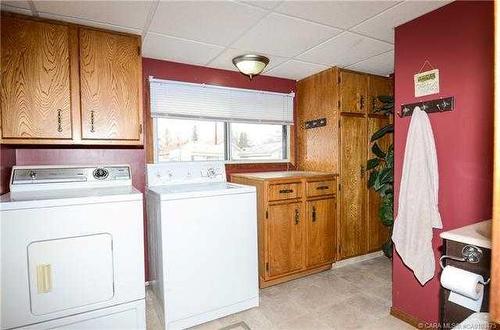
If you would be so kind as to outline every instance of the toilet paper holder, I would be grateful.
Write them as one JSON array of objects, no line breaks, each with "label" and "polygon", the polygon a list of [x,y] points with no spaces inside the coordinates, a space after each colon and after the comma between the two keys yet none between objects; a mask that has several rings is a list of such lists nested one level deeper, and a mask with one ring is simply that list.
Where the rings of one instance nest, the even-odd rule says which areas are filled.
[{"label": "toilet paper holder", "polygon": [[[449,259],[462,262],[466,262],[475,264],[480,262],[481,258],[482,258],[483,254],[482,250],[478,247],[473,245],[465,245],[461,251],[462,257],[451,256],[447,255],[443,255],[439,260],[441,268],[444,269],[443,260],[445,259]],[[489,279],[482,284],[488,284],[490,280],[491,279]]]}]

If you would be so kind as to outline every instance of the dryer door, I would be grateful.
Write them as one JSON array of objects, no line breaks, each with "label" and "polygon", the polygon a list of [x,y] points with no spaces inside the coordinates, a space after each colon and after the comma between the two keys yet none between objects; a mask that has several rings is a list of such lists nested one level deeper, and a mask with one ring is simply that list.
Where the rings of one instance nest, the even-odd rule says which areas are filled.
[{"label": "dryer door", "polygon": [[114,293],[113,276],[113,244],[111,235],[106,233],[33,242],[28,247],[28,255],[31,307],[31,313],[35,315],[42,315],[68,309],[105,301],[113,298]]}]

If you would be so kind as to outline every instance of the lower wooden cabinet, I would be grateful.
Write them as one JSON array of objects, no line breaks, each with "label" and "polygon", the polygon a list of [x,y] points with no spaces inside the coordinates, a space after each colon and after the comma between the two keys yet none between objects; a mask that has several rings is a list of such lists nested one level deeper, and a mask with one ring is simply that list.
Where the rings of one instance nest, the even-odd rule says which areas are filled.
[{"label": "lower wooden cabinet", "polygon": [[335,175],[316,172],[273,172],[242,174],[234,174],[231,178],[232,182],[250,185],[257,187],[258,211],[259,269],[260,287],[265,287],[331,268],[335,259],[336,243],[336,198],[337,184]]}]

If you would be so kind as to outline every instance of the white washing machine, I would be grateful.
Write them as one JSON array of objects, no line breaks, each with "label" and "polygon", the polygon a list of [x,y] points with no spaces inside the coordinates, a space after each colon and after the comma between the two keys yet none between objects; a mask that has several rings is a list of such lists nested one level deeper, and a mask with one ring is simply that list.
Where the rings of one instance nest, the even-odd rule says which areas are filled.
[{"label": "white washing machine", "polygon": [[257,253],[257,235],[256,192],[255,187],[227,183],[224,162],[184,162],[180,163],[147,164],[147,192],[149,265],[152,289],[158,302],[157,312],[166,329],[183,329],[247,309],[258,306],[259,302]]},{"label": "white washing machine", "polygon": [[78,166],[15,166],[11,172],[10,193],[0,196],[1,261],[1,329],[7,329],[20,327],[32,329],[145,329],[144,247],[143,242],[143,211],[142,194],[132,186],[130,166],[111,165],[100,167]]}]

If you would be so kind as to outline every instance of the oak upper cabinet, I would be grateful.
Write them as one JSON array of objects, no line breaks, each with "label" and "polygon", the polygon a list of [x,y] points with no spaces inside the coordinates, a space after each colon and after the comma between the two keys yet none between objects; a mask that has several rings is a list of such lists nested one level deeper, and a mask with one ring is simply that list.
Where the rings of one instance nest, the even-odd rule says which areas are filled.
[{"label": "oak upper cabinet", "polygon": [[63,25],[21,19],[16,17],[2,16],[1,23],[1,128],[1,137],[3,142],[10,140],[18,144],[20,138],[37,142],[72,138],[72,112],[73,108],[70,82],[75,73],[72,69],[70,59],[74,50],[71,46],[73,39],[76,35],[76,29]]},{"label": "oak upper cabinet", "polygon": [[339,75],[339,107],[342,112],[359,113],[366,113],[368,105],[367,102],[367,91],[368,85],[367,76],[361,73],[345,70],[340,70]]},{"label": "oak upper cabinet", "polygon": [[98,30],[81,28],[79,32],[80,54],[79,62],[80,70],[81,102],[82,132],[82,139],[140,141],[142,128],[142,114],[140,110],[141,76],[140,37],[110,33]]},{"label": "oak upper cabinet", "polygon": [[132,35],[89,28],[69,23],[52,21],[2,12],[1,27],[1,121],[1,144],[112,144],[130,145],[142,144],[142,107],[140,37]]},{"label": "oak upper cabinet", "polygon": [[304,232],[304,224],[302,212],[302,202],[293,202],[289,203],[272,205],[268,206],[268,224],[269,250],[268,273],[270,277],[286,274],[300,270],[304,267],[304,245],[305,241]]},{"label": "oak upper cabinet", "polygon": [[230,177],[232,182],[255,186],[257,191],[258,219],[259,273],[260,287],[266,287],[310,274],[330,269],[335,259],[336,243],[336,197],[337,187],[336,176],[328,173],[291,171],[292,172],[273,172],[238,174],[234,174]]},{"label": "oak upper cabinet", "polygon": [[336,202],[334,198],[323,198],[325,199],[311,200],[306,202],[307,249],[307,258],[306,263],[308,267],[311,267],[324,264],[333,260],[335,255],[335,234],[336,212]]},{"label": "oak upper cabinet", "polygon": [[340,137],[342,147],[340,151],[340,166],[341,170],[340,175],[341,189],[340,193],[339,250],[341,259],[347,258],[359,255],[367,252],[367,226],[365,213],[366,209],[365,203],[366,199],[365,196],[367,192],[366,173],[367,128],[366,119],[363,117],[342,115],[340,125]]}]

